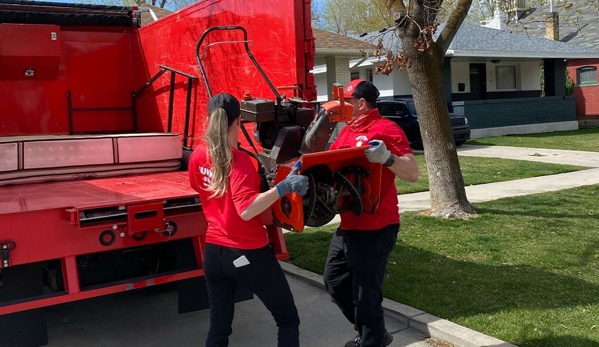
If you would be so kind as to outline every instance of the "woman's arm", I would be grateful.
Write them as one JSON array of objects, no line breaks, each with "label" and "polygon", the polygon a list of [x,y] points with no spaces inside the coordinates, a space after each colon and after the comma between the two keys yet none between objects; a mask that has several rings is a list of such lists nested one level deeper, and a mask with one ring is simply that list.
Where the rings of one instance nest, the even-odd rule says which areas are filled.
[{"label": "woman's arm", "polygon": [[241,212],[240,216],[243,220],[247,221],[262,213],[276,201],[281,197],[288,193],[298,193],[303,196],[307,193],[308,187],[308,177],[298,174],[301,167],[301,162],[297,161],[290,173],[280,182],[276,186],[265,192],[259,194],[250,205]]},{"label": "woman's arm", "polygon": [[250,220],[263,212],[279,199],[279,194],[277,188],[273,187],[267,191],[259,194],[249,206],[245,210],[241,212],[240,217],[245,221]]}]

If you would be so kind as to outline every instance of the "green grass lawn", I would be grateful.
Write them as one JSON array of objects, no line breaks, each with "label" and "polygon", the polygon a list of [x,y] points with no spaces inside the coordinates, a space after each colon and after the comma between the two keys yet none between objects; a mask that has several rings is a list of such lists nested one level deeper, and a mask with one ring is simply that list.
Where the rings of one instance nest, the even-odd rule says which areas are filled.
[{"label": "green grass lawn", "polygon": [[599,152],[599,127],[594,128],[586,128],[573,131],[554,132],[548,133],[517,135],[511,135],[496,137],[474,139],[467,142],[467,144],[480,145],[492,145],[539,148],[588,151]]},{"label": "green grass lawn", "polygon": [[[389,261],[384,288],[385,297],[409,305],[445,319],[523,347],[599,347],[599,206],[597,200],[599,185],[595,185],[551,193],[509,198],[478,204],[479,217],[466,220],[441,220],[408,212],[402,214],[402,227],[398,241]],[[306,230],[302,234],[286,233],[286,240],[292,263],[321,275],[333,226]]]},{"label": "green grass lawn", "polygon": [[[465,184],[466,186],[471,185],[505,181],[526,178],[570,172],[584,169],[586,168],[567,165],[523,161],[507,159],[472,157],[459,157],[460,165]],[[416,154],[415,156],[419,165],[420,175],[418,181],[413,184],[396,179],[396,185],[399,194],[420,192],[429,190],[428,176],[426,166],[424,154]]]}]

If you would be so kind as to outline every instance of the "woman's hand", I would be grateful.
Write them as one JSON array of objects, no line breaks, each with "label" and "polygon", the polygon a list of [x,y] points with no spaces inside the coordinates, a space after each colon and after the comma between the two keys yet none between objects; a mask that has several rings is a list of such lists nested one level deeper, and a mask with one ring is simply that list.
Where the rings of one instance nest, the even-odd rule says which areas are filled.
[{"label": "woman's hand", "polygon": [[288,193],[298,193],[303,196],[307,193],[309,185],[308,177],[303,175],[299,175],[298,173],[301,168],[301,162],[297,161],[292,170],[287,176],[287,177],[277,184],[276,187],[280,197]]}]

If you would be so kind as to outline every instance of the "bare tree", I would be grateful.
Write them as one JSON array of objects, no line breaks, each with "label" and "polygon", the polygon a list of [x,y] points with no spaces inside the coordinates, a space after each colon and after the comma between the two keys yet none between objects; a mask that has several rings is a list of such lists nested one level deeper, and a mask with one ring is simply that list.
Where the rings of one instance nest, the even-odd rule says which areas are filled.
[{"label": "bare tree", "polygon": [[447,12],[447,20],[436,40],[433,39],[439,25],[439,14],[442,9],[443,0],[412,0],[408,1],[394,0],[400,10],[394,14],[397,35],[401,41],[401,51],[396,54],[389,52],[387,64],[379,67],[378,71],[389,74],[394,62],[400,69],[407,66],[415,104],[418,111],[423,143],[425,148],[431,199],[431,214],[438,217],[451,218],[455,217],[462,218],[471,216],[477,212],[467,199],[456,149],[452,134],[443,85],[442,73],[445,53],[467,15],[473,0],[457,0],[454,7]]},{"label": "bare tree", "polygon": [[325,29],[329,31],[344,35],[358,35],[365,32],[377,30],[394,25],[392,13],[388,9],[390,5],[387,0],[326,0],[321,16]]},{"label": "bare tree", "polygon": [[[382,40],[379,41],[379,49],[387,48],[387,58],[385,62],[377,66],[377,73],[389,74],[396,68],[400,72],[406,67],[409,72],[409,78],[415,103],[418,113],[423,144],[426,149],[426,160],[429,178],[431,201],[431,215],[446,218],[462,218],[474,215],[476,211],[467,198],[456,149],[454,144],[445,96],[442,72],[445,54],[451,42],[470,11],[473,0],[390,0],[388,7],[394,14],[395,32],[401,43],[401,50],[390,47],[382,47]],[[516,0],[475,0],[479,11],[487,18],[499,10],[508,13],[505,24],[512,27],[525,24],[519,20],[521,14],[512,10],[517,6]],[[573,3],[567,0],[555,0],[554,11],[574,12],[569,21],[576,20],[576,11],[571,11]],[[573,0],[583,2],[596,8],[598,0]],[[544,4],[542,0],[530,0],[527,6]]]}]

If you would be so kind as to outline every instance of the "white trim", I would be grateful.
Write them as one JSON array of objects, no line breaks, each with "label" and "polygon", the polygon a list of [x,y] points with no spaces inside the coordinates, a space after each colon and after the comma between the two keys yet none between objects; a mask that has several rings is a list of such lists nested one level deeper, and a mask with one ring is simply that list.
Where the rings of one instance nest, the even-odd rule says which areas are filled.
[{"label": "white trim", "polygon": [[500,136],[514,134],[522,134],[541,133],[557,131],[579,130],[579,123],[576,119],[575,121],[558,122],[522,125],[487,128],[481,129],[471,129],[471,139],[479,138]]}]

